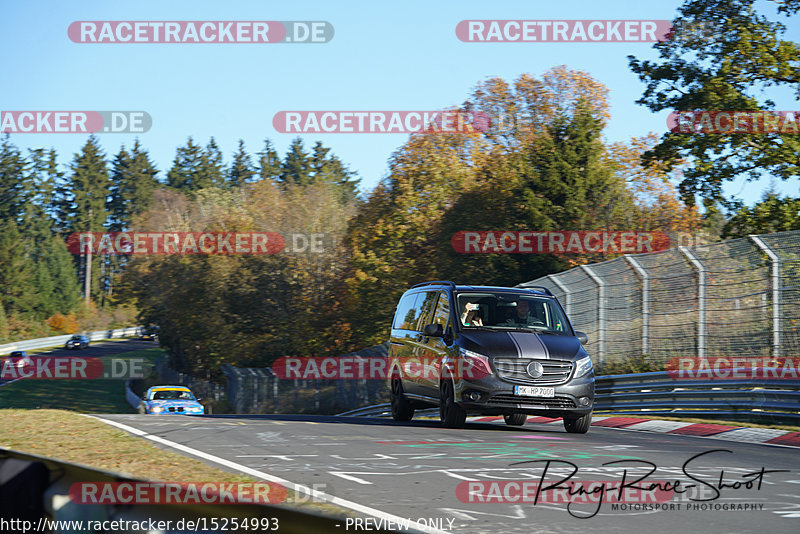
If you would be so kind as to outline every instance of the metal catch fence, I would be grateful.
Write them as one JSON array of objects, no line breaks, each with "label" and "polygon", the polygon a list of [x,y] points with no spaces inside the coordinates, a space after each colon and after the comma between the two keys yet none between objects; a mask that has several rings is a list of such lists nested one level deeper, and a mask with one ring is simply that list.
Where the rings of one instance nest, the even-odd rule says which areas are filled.
[{"label": "metal catch fence", "polygon": [[[380,380],[354,379],[350,380],[284,379],[277,377],[271,368],[240,368],[225,364],[220,366],[227,379],[227,390],[228,402],[235,413],[327,413],[331,414],[379,402],[388,400],[388,391],[384,382]],[[386,357],[388,353],[388,343],[383,344],[340,356],[346,358]]]},{"label": "metal catch fence", "polygon": [[625,256],[599,263],[580,266],[564,272],[536,279],[518,286],[546,286],[559,298],[576,329],[584,331],[589,335],[588,351],[599,363],[644,354],[652,361],[663,362],[673,357],[704,357],[727,356],[779,357],[797,354],[800,347],[800,230],[756,236],[691,247],[679,247],[660,252]]}]

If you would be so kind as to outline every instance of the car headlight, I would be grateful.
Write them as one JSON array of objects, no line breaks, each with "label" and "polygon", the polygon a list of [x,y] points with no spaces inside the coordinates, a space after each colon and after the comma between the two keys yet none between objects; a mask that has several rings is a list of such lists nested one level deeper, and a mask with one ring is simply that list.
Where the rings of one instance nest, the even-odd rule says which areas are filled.
[{"label": "car headlight", "polygon": [[472,379],[479,379],[484,378],[492,374],[488,356],[483,355],[460,347],[460,353],[463,359],[459,363],[460,368],[456,370],[456,374],[459,378]]},{"label": "car headlight", "polygon": [[159,413],[165,410],[164,409],[164,408],[159,406],[155,406],[150,410],[154,413]]},{"label": "car headlight", "polygon": [[578,378],[585,375],[590,372],[593,368],[591,359],[588,355],[580,359],[575,362],[575,373],[574,377]]}]

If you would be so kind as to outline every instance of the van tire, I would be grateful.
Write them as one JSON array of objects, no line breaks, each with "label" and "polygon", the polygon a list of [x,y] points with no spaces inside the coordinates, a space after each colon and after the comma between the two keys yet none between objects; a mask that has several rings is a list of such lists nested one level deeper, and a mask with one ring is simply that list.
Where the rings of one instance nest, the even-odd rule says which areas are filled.
[{"label": "van tire", "polygon": [[450,380],[443,380],[440,385],[440,417],[442,425],[447,428],[463,428],[467,416],[466,412],[455,400],[453,384]]},{"label": "van tire", "polygon": [[570,418],[564,417],[563,420],[565,428],[568,433],[586,433],[591,425],[592,415],[593,414],[589,413],[585,415],[577,418]]},{"label": "van tire", "polygon": [[504,419],[507,426],[522,426],[526,423],[527,419],[527,415],[520,413],[517,413],[509,415],[504,415]]},{"label": "van tire", "polygon": [[391,383],[391,410],[392,416],[395,421],[410,421],[413,417],[415,410],[405,395],[403,389],[401,380],[397,377],[393,377]]}]

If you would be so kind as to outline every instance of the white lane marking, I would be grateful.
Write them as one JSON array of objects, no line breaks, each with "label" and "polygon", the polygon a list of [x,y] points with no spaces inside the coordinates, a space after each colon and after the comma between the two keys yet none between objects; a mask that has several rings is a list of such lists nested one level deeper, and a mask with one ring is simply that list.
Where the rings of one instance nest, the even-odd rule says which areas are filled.
[{"label": "white lane marking", "polygon": [[350,480],[364,485],[371,485],[374,483],[356,477],[337,472],[329,472],[333,475],[338,476],[344,479]]},{"label": "white lane marking", "polygon": [[301,457],[315,457],[319,455],[313,454],[307,454],[305,455],[236,455],[237,458],[275,458],[291,462],[292,458]]},{"label": "white lane marking", "polygon": [[[299,493],[305,494],[320,500],[359,512],[376,518],[401,524],[408,522],[408,518],[404,518],[351,501],[330,495],[303,485],[294,483],[285,479],[268,474],[231,461],[148,433],[139,429],[114,421],[91,415],[85,415],[133,434],[184,452],[265,480],[278,483]],[[448,531],[440,530],[412,520],[408,523],[418,531],[433,534],[452,534]]]}]

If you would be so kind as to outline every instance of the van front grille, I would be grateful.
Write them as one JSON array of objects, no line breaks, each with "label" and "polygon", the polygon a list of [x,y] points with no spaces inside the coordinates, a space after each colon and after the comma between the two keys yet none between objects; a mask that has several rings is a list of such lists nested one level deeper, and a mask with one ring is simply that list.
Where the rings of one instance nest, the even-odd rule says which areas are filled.
[{"label": "van front grille", "polygon": [[[493,362],[498,376],[502,380],[512,383],[527,385],[553,385],[562,384],[568,381],[572,373],[573,362],[566,360],[538,359],[520,358],[495,358]],[[534,361],[540,363],[543,369],[542,377],[534,378],[528,374],[527,369],[529,364]]]}]

